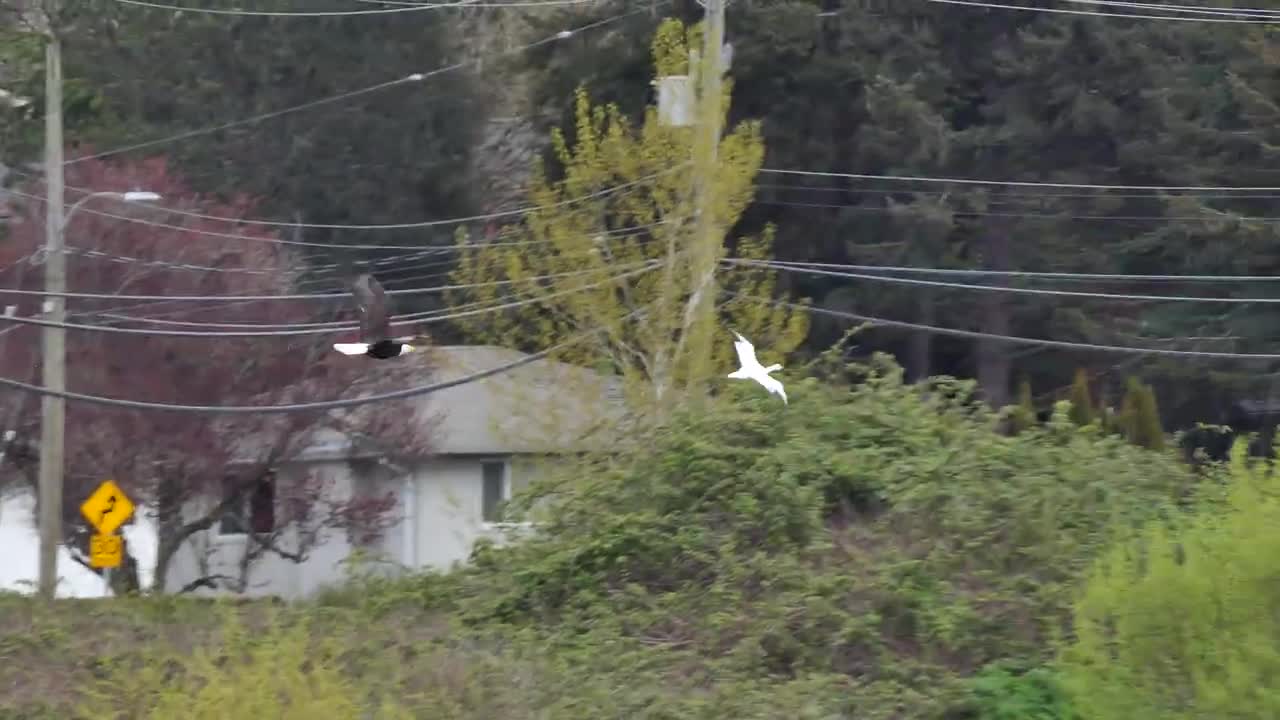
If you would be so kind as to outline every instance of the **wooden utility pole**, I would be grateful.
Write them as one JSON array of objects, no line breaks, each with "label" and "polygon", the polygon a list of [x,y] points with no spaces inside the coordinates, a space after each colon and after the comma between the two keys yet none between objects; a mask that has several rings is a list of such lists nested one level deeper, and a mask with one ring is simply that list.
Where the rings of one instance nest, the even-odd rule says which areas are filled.
[{"label": "wooden utility pole", "polygon": [[694,149],[694,169],[696,180],[696,202],[697,222],[695,244],[692,255],[694,285],[688,308],[692,315],[686,327],[691,337],[688,343],[690,379],[696,383],[703,383],[711,374],[710,351],[715,325],[715,273],[723,246],[723,237],[719,226],[716,200],[718,148],[722,133],[722,79],[724,72],[725,0],[700,0],[704,7],[703,47],[699,64],[698,97],[698,137]]},{"label": "wooden utility pole", "polygon": [[[45,150],[46,204],[45,289],[51,293],[64,293],[66,289],[66,257],[63,251],[64,197],[63,161],[63,82],[60,39],[51,19],[46,15],[46,51]],[[38,590],[42,598],[53,599],[57,584],[57,551],[61,543],[65,431],[65,402],[64,398],[45,395],[42,399],[41,434],[39,464],[39,545]],[[42,376],[44,388],[56,392],[65,392],[65,328],[45,326],[42,332]],[[47,321],[65,323],[65,298],[59,295],[45,296],[44,309]]]}]

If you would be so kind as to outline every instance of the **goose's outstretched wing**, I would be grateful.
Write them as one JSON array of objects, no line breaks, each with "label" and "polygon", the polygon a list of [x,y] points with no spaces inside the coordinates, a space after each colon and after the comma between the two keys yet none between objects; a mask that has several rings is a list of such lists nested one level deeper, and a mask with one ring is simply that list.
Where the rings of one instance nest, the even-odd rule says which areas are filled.
[{"label": "goose's outstretched wing", "polygon": [[741,367],[745,368],[758,365],[753,345],[739,334],[736,331],[732,331],[737,339],[734,343]]},{"label": "goose's outstretched wing", "polygon": [[386,296],[383,288],[371,274],[366,273],[359,276],[353,281],[352,290],[361,318],[361,328],[362,340],[371,345],[390,337],[390,324]]}]

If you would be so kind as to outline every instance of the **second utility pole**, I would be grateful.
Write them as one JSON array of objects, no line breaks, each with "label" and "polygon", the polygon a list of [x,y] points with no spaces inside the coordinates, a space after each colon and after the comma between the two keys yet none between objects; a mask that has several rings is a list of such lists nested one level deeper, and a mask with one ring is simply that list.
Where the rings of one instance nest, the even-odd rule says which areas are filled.
[{"label": "second utility pole", "polygon": [[[63,164],[63,82],[60,41],[53,19],[45,15],[46,50],[45,149],[46,201],[45,291],[51,293],[63,293],[66,289],[66,257],[63,251],[64,193]],[[38,591],[41,598],[52,599],[56,592],[58,551],[62,537],[62,520],[65,429],[65,399],[45,394],[42,398],[41,435],[39,450],[39,546]],[[65,328],[45,326],[42,331],[42,377],[44,387],[55,392],[65,391]],[[44,298],[45,319],[57,323],[65,323],[65,298],[60,295],[49,295]]]},{"label": "second utility pole", "polygon": [[715,324],[715,274],[723,242],[718,220],[716,193],[718,169],[718,146],[721,138],[723,113],[722,80],[724,73],[725,0],[699,0],[705,9],[703,33],[703,47],[699,63],[697,128],[698,136],[694,146],[694,170],[697,179],[696,202],[697,223],[693,261],[693,293],[689,302],[693,317],[688,329],[693,336],[688,344],[690,380],[701,385],[710,375],[711,346]]}]

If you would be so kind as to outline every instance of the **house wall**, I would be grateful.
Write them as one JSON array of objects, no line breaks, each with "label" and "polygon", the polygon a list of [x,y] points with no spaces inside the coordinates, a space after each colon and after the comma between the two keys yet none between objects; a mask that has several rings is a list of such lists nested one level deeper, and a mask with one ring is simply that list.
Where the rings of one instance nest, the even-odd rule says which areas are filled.
[{"label": "house wall", "polygon": [[[488,538],[500,543],[506,542],[503,526],[484,523],[482,511],[483,488],[482,463],[487,460],[504,460],[502,456],[445,457],[415,467],[414,478],[416,489],[416,521],[414,527],[416,556],[408,559],[413,566],[424,569],[446,570],[466,562],[476,541],[481,538]],[[509,461],[509,479],[517,491],[528,483],[530,467],[518,461]]]},{"label": "house wall", "polygon": [[[484,523],[482,513],[482,463],[487,460],[508,460],[509,489],[514,494],[557,463],[553,460],[510,459],[503,456],[476,455],[435,458],[415,465],[405,474],[392,475],[384,470],[371,472],[366,465],[335,461],[305,463],[307,469],[327,476],[337,497],[348,498],[354,487],[370,488],[378,492],[394,492],[399,500],[395,523],[375,546],[361,549],[385,561],[387,570],[424,569],[446,570],[466,562],[477,539],[488,538],[500,544],[522,528]],[[342,584],[349,576],[349,564],[345,562],[354,550],[343,531],[328,530],[319,535],[305,562],[298,564],[268,552],[250,566],[244,596],[276,595],[288,599],[306,597],[330,585]],[[240,577],[239,563],[249,541],[245,536],[221,536],[213,529],[193,537],[174,558],[165,588],[172,592],[209,573]],[[296,536],[286,537],[281,544],[286,550],[296,547]],[[281,473],[304,471],[300,467],[287,466]],[[196,594],[223,594],[228,591],[200,590]]]},{"label": "house wall", "polygon": [[[287,599],[310,596],[327,585],[343,582],[348,576],[348,560],[354,549],[344,529],[320,528],[309,542],[305,562],[297,563],[269,552],[254,560],[243,576],[246,582],[241,595],[255,597],[276,595]],[[176,554],[170,566],[166,584],[166,591],[177,591],[198,578],[215,575],[233,578],[237,583],[242,578],[241,563],[251,541],[244,535],[220,535],[215,524],[215,528],[193,535]],[[313,472],[329,482],[333,500],[338,503],[350,498],[354,488],[375,492],[397,491],[401,484],[364,464],[341,461],[322,461],[287,465],[279,471],[283,477],[293,473]],[[399,523],[372,546],[361,548],[366,553],[396,559],[403,544],[404,528]],[[299,534],[295,528],[283,533],[278,545],[286,551],[295,551],[299,546]],[[194,517],[217,499],[211,498],[199,503],[193,503],[186,508],[187,517]],[[193,593],[200,595],[224,594],[229,591],[201,588]]]}]

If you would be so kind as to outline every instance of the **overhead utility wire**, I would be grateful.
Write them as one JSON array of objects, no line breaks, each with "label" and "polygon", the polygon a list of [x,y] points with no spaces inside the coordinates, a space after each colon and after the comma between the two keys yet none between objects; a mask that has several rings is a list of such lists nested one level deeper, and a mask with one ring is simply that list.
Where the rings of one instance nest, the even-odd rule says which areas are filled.
[{"label": "overhead utility wire", "polygon": [[[191,331],[136,328],[124,328],[109,326],[58,322],[15,316],[0,317],[0,322],[11,322],[21,324],[108,333],[157,336],[208,337],[264,337],[326,334],[360,329],[360,323],[337,323],[322,329],[312,328],[277,331]],[[453,313],[446,316],[432,316],[429,321],[438,322],[532,304],[598,287],[646,272],[659,265],[662,261],[649,261],[643,268],[611,277],[606,280],[548,294],[538,297],[465,312]],[[413,316],[405,316],[399,324],[409,323]]]},{"label": "overhead utility wire", "polygon": [[[1003,217],[1028,219],[1041,218],[1052,220],[1079,220],[1125,222],[1140,221],[1160,221],[1172,223],[1210,222],[1232,220],[1259,222],[1280,222],[1280,217],[1235,215],[1221,210],[1210,208],[1217,215],[1189,216],[1130,215],[1085,215],[1052,212],[1038,213],[1026,213],[968,210],[946,207],[954,215],[989,217]],[[870,213],[881,214],[899,212],[928,212],[929,209],[906,204],[891,208],[851,204],[815,203],[788,201],[766,201],[755,201],[762,205],[838,209],[846,210],[855,213]]]},{"label": "overhead utility wire", "polygon": [[[31,290],[0,287],[0,295],[17,295],[89,299],[161,301],[188,301],[203,302],[229,300],[246,301],[309,300],[343,299],[351,296],[346,292],[318,293],[287,293],[271,295],[164,295],[64,292],[53,292],[45,290]],[[424,288],[393,289],[385,291],[387,295],[409,295],[424,294],[443,290],[464,289],[469,286],[455,285]]]},{"label": "overhead utility wire", "polygon": [[[215,305],[195,308],[183,308],[155,313],[151,313],[146,316],[120,316],[112,314],[121,311],[150,309],[173,304],[178,301],[171,300],[151,301],[102,309],[70,312],[74,317],[115,317],[131,321],[163,324],[167,322],[179,322],[163,320],[166,316],[181,315],[218,310],[227,310],[259,302],[261,300],[241,300],[235,295],[227,295]],[[393,282],[404,283],[449,276],[454,271],[444,271],[397,278]],[[335,279],[323,276],[298,280],[296,286],[300,287]],[[204,321],[192,325],[227,326],[220,323]],[[402,269],[422,266],[411,264]]]},{"label": "overhead utility wire", "polygon": [[[155,324],[183,327],[233,328],[268,330],[303,328],[324,328],[342,330],[340,326],[350,323],[341,321],[297,323],[229,323],[167,320],[149,317],[118,315],[108,312],[104,312],[94,315],[113,319],[116,323],[127,322]],[[439,309],[392,316],[389,318],[392,324],[428,324],[445,321],[462,316],[460,313],[474,309],[481,309],[481,313],[504,309],[492,306],[488,301],[476,301]],[[201,337],[211,333],[200,333]]]},{"label": "overhead utility wire", "polygon": [[1032,181],[987,180],[982,179],[859,173],[852,173],[771,168],[762,168],[759,172],[764,173],[816,177],[921,182],[1019,187],[1039,187],[1105,190],[1188,191],[1227,192],[1280,192],[1280,187],[1183,186],[1118,185]]},{"label": "overhead utility wire", "polygon": [[[91,257],[121,264],[134,264],[166,268],[175,270],[262,275],[280,275],[280,270],[259,270],[243,267],[218,267],[171,261],[150,259],[114,254],[94,249],[82,249],[68,244],[61,249],[64,254]],[[440,260],[439,256],[455,245],[431,247],[421,251],[386,257],[360,263],[366,266],[394,265],[394,270],[418,269],[454,264],[457,259],[451,258]],[[595,235],[611,238],[625,238],[641,234],[646,230],[667,223],[676,222],[675,218],[652,224],[604,231]],[[344,270],[347,266],[340,262],[306,266],[308,271],[315,272],[317,276],[300,282],[331,279],[327,272]],[[503,245],[494,243],[481,243],[464,246],[469,249]]]},{"label": "overhead utility wire", "polygon": [[[453,387],[459,386],[510,371],[545,358],[557,351],[598,333],[602,328],[593,329],[576,334],[568,339],[547,349],[490,369],[469,374],[456,379],[351,399],[261,406],[207,406],[161,403],[118,399],[79,393],[51,390],[44,387],[7,378],[0,378],[0,385],[44,396],[124,408],[212,414],[270,414],[342,409],[386,401],[426,395]],[[632,312],[627,317],[638,313]]]},{"label": "overhead utility wire", "polygon": [[[824,193],[835,193],[859,195],[886,195],[910,193],[916,195],[939,196],[950,195],[953,191],[947,190],[894,189],[890,188],[853,188],[775,183],[754,183],[757,188]],[[1141,193],[1117,193],[1113,192],[1079,193],[1037,192],[1005,192],[1000,194],[998,202],[1005,204],[1014,198],[1023,199],[1112,199],[1116,198],[1137,199],[1165,199],[1165,195],[1153,192]],[[1245,195],[1233,193],[1208,193],[1189,192],[1172,195],[1171,197],[1227,199],[1280,199],[1280,194],[1272,193],[1253,195]]]},{"label": "overhead utility wire", "polygon": [[892,320],[771,299],[730,293],[732,296],[751,301],[810,312],[882,326],[976,339],[996,340],[1010,343],[1092,351],[1142,354],[1181,357],[1192,357],[1246,360],[1280,360],[1280,354],[1270,353],[1236,353],[1221,351],[1193,351],[1158,348],[1140,348],[1022,337],[932,326],[923,324]]},{"label": "overhead utility wire", "polygon": [[1165,3],[1133,2],[1117,0],[1061,0],[1069,3],[1107,7],[1122,7],[1165,12],[1234,17],[1250,17],[1275,18],[1280,19],[1280,11],[1274,10],[1240,8],[1228,7],[1221,8],[1207,7],[1200,7]]},{"label": "overhead utility wire", "polygon": [[[543,206],[529,206],[512,210],[465,217],[391,225],[339,226],[321,226],[292,223],[282,223],[287,227],[326,227],[332,229],[406,229],[434,227],[497,219],[547,210],[605,197],[681,170],[691,163],[687,161],[680,164],[638,179],[588,194],[571,198]],[[78,212],[90,214],[125,222],[226,239],[237,239],[281,245],[370,250],[404,250],[425,251],[421,245],[358,244],[324,243],[253,236],[207,230],[115,214],[83,206]],[[44,201],[39,196],[15,190],[4,191],[34,201]],[[252,221],[243,221],[232,218],[208,218],[221,220],[233,224],[252,224]],[[145,205],[138,205],[162,214],[171,213],[169,209],[161,207],[151,208]],[[448,252],[462,245],[441,246],[439,252]],[[498,245],[501,243],[481,243],[476,245]],[[513,244],[537,244],[525,242]]]},{"label": "overhead utility wire", "polygon": [[[435,220],[382,224],[341,224],[309,223],[294,221],[273,221],[213,215],[167,207],[156,203],[137,204],[136,207],[152,210],[158,213],[229,223],[227,224],[307,229],[358,230],[397,230],[433,227],[496,219],[523,214],[546,208],[559,207],[583,200],[594,199],[598,194],[590,194],[545,206],[531,206],[471,216],[456,217]],[[648,181],[662,177],[689,166],[692,162],[686,161],[666,169],[607,189],[619,190],[640,185]],[[47,200],[41,196],[14,190],[5,190],[15,195],[38,202]],[[88,195],[101,191],[66,185],[66,189]],[[80,211],[121,219],[125,217],[85,208]],[[12,169],[11,174],[39,178],[36,174]]]},{"label": "overhead utility wire", "polygon": [[[213,306],[193,308],[184,308],[160,312],[159,316],[185,315],[216,310],[227,310],[261,301],[237,299],[243,297],[232,294],[219,301]],[[151,301],[102,309],[70,312],[74,317],[100,317],[114,312],[144,309],[153,309],[161,306],[172,305],[181,301],[169,300]],[[394,279],[398,283],[411,282],[451,275],[453,271],[447,271],[410,276]],[[320,283],[334,278],[321,276],[298,280],[295,285],[299,287]],[[131,320],[152,321],[156,319],[156,314],[151,314],[145,317],[129,316]],[[597,251],[593,248],[583,254],[564,254],[572,257],[585,256]],[[411,264],[397,269],[428,266],[425,264]],[[610,231],[616,233],[622,231]]]},{"label": "overhead utility wire", "polygon": [[1003,9],[1086,16],[1173,21],[1182,21],[1212,23],[1248,24],[1256,25],[1280,22],[1280,20],[1269,20],[1178,16],[1160,15],[1151,15],[1075,10],[1056,8],[1045,8],[963,0],[924,0],[927,2],[992,9]]},{"label": "overhead utility wire", "polygon": [[[350,323],[336,322],[308,323],[227,323],[192,321],[178,321],[116,314],[105,312],[95,314],[101,317],[109,317],[126,321],[178,326],[252,328],[256,329],[279,328],[283,329],[313,327],[338,328],[346,326]],[[501,280],[439,287],[432,290],[450,290],[536,283],[553,279],[586,275],[601,272],[597,267],[590,269],[564,272],[511,280]],[[653,260],[624,264],[616,269],[636,268],[643,265],[652,265]],[[392,317],[393,322],[399,318]]]},{"label": "overhead utility wire", "polygon": [[292,17],[321,17],[377,15],[439,9],[462,8],[539,7],[582,5],[599,0],[524,0],[516,2],[503,2],[499,3],[465,0],[449,3],[425,3],[391,8],[339,11],[254,11],[180,6],[142,0],[114,0],[120,4],[182,12],[235,16]]},{"label": "overhead utility wire", "polygon": [[[429,71],[411,74],[407,76],[362,88],[237,120],[179,133],[169,136],[96,153],[66,161],[64,166],[115,155],[253,123],[359,96],[399,84],[418,82],[434,76],[459,70],[473,65],[480,66],[484,61],[484,57],[456,63]],[[531,43],[507,49],[494,54],[499,57],[511,54],[518,54],[528,50],[571,37],[578,33],[608,25],[636,15],[651,12],[649,7],[626,12],[555,34]],[[659,5],[664,5],[671,0],[660,0]]]},{"label": "overhead utility wire", "polygon": [[789,271],[801,273],[900,284],[971,290],[1039,295],[1079,297],[1129,301],[1176,301],[1218,303],[1260,303],[1267,304],[1280,303],[1280,298],[1236,298],[1106,293],[988,285],[975,285],[897,277],[833,271],[789,266],[759,261],[734,258],[727,258],[722,261],[727,264]]},{"label": "overhead utility wire", "polygon": [[1280,282],[1280,276],[1232,275],[1180,275],[1050,272],[917,267],[911,266],[891,266],[781,261],[771,259],[770,264],[778,265],[872,272],[895,272],[944,275],[1018,277],[1056,279],[1117,281],[1174,281],[1197,282]]}]

